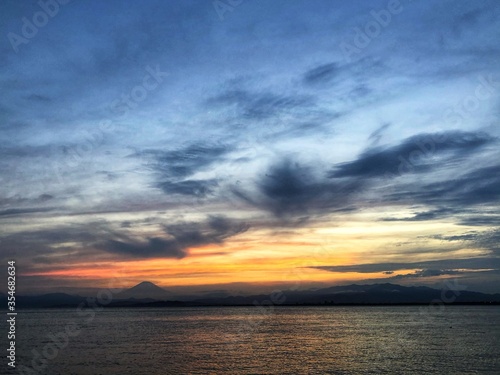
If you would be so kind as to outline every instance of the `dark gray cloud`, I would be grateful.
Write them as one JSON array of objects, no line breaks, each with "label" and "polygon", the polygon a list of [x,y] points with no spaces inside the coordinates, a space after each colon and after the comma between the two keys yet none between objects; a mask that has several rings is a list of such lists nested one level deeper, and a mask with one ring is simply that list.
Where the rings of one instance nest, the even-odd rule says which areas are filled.
[{"label": "dark gray cloud", "polygon": [[304,84],[310,87],[321,88],[323,84],[327,85],[333,83],[337,85],[342,83],[346,85],[354,96],[356,96],[353,91],[358,91],[358,94],[362,96],[365,95],[367,88],[367,82],[371,74],[381,74],[387,72],[387,67],[381,59],[366,56],[354,62],[325,62],[315,66],[305,71],[301,77]]},{"label": "dark gray cloud", "polygon": [[315,102],[312,96],[298,95],[290,95],[276,94],[269,92],[252,92],[247,90],[237,89],[229,89],[223,93],[209,99],[207,103],[210,105],[235,106],[239,112],[239,115],[243,118],[253,120],[265,120],[282,114],[291,112],[297,109],[312,107]]},{"label": "dark gray cloud", "polygon": [[280,164],[272,167],[266,174],[259,186],[260,190],[269,201],[271,209],[279,216],[288,213],[305,213],[314,201],[320,200],[327,193],[326,186],[314,182],[313,178],[308,170],[291,161],[287,160]]},{"label": "dark gray cloud", "polygon": [[470,232],[464,234],[448,236],[441,235],[431,237],[433,238],[445,241],[453,242],[456,241],[463,241],[475,247],[486,249],[499,256],[500,256],[500,228],[497,228],[480,232],[476,231]]},{"label": "dark gray cloud", "polygon": [[470,232],[472,233],[467,233],[465,234],[448,236],[438,235],[431,236],[430,238],[447,241],[469,241],[477,239],[478,235],[478,232]]},{"label": "dark gray cloud", "polygon": [[189,248],[211,244],[223,244],[226,239],[244,232],[250,227],[245,223],[234,221],[223,216],[210,216],[203,222],[191,222],[163,225],[158,236],[146,238],[130,234],[134,229],[130,224],[116,226],[111,223],[103,221],[80,224],[72,224],[45,229],[18,232],[0,237],[0,244],[3,250],[0,258],[5,260],[13,258],[22,263],[25,272],[45,265],[55,270],[61,262],[61,255],[68,262],[79,262],[91,258],[95,260],[112,261],[118,256],[137,259],[154,257],[173,258],[181,258],[187,256]]},{"label": "dark gray cloud", "polygon": [[27,158],[48,157],[52,155],[56,149],[56,145],[33,146],[29,145],[10,145],[7,140],[0,148],[0,156],[3,158],[10,158],[14,159],[21,158]]},{"label": "dark gray cloud", "polygon": [[425,179],[410,186],[406,185],[395,185],[393,192],[387,194],[382,197],[380,204],[389,204],[393,203],[413,205],[415,204],[436,207],[427,211],[417,212],[413,216],[401,218],[382,217],[382,221],[414,221],[437,220],[447,218],[452,218],[460,225],[470,226],[499,227],[500,219],[493,208],[500,202],[500,166],[482,167],[454,178],[433,183],[425,183]]},{"label": "dark gray cloud", "polygon": [[69,225],[51,228],[47,229],[33,230],[10,234],[1,238],[2,243],[18,241],[18,244],[13,248],[27,247],[39,244],[42,245],[57,245],[69,242],[77,242],[87,246],[92,243],[102,235],[102,233],[107,233],[107,225],[103,222],[92,222],[84,225],[69,224]]},{"label": "dark gray cloud", "polygon": [[284,159],[273,164],[262,176],[257,183],[257,191],[254,195],[235,188],[233,192],[240,198],[253,205],[265,210],[270,211],[277,217],[284,219],[312,214],[319,214],[327,212],[343,211],[352,209],[349,205],[353,203],[354,196],[364,188],[364,182],[357,179],[345,181],[332,181],[321,176],[321,171],[317,171],[311,167],[302,165],[289,159]]},{"label": "dark gray cloud", "polygon": [[17,216],[35,213],[39,213],[48,212],[55,210],[57,208],[49,207],[47,208],[13,208],[0,211],[0,217],[3,216]]},{"label": "dark gray cloud", "polygon": [[432,269],[425,269],[419,270],[413,272],[413,273],[397,275],[388,278],[393,280],[406,279],[421,278],[432,277],[436,277],[446,275],[458,275],[468,273],[463,271],[457,270],[452,270]]},{"label": "dark gray cloud", "polygon": [[325,175],[320,169],[301,165],[297,162],[287,159],[274,163],[257,182],[257,196],[236,189],[234,194],[250,203],[270,211],[279,217],[326,213],[351,208],[356,205],[363,206],[363,202],[371,191],[379,188],[380,179],[384,178],[393,185],[390,191],[381,190],[377,204],[382,206],[396,202],[417,203],[436,207],[405,218],[383,218],[384,221],[422,221],[439,219],[464,212],[465,207],[476,203],[493,202],[500,198],[499,178],[494,177],[500,175],[498,167],[490,167],[477,170],[463,176],[457,185],[457,180],[447,180],[436,183],[425,183],[426,179],[422,179],[417,183],[407,186],[398,182],[395,178],[402,174],[431,172],[448,164],[435,156],[443,156],[454,162],[465,159],[496,142],[496,138],[484,133],[451,131],[442,133],[422,134],[408,138],[398,145],[387,148],[374,148],[363,152],[357,160],[337,165]]},{"label": "dark gray cloud", "polygon": [[165,181],[160,181],[155,185],[167,194],[176,194],[188,196],[193,196],[201,198],[205,197],[213,193],[215,188],[218,186],[218,181],[214,179],[208,180],[199,180]]},{"label": "dark gray cloud", "polygon": [[44,103],[51,102],[52,100],[50,97],[42,95],[36,94],[32,94],[28,96],[25,98],[29,101],[40,102]]},{"label": "dark gray cloud", "polygon": [[414,262],[409,262],[405,263],[401,262],[395,263],[381,263],[365,264],[341,266],[321,266],[309,267],[331,272],[348,273],[348,272],[367,273],[390,272],[405,270],[412,270],[416,269],[427,270],[448,270],[471,269],[500,269],[500,258],[492,257],[484,257],[482,258],[456,259],[447,259],[430,261]]},{"label": "dark gray cloud", "polygon": [[144,151],[138,155],[148,156],[152,156],[154,160],[149,166],[155,171],[168,178],[182,178],[187,177],[197,172],[206,168],[220,160],[223,156],[229,153],[233,149],[230,146],[221,144],[209,145],[211,144],[194,144],[187,147],[164,151],[156,150]]},{"label": "dark gray cloud", "polygon": [[475,6],[475,4],[469,4],[473,9],[465,9],[462,13],[457,15],[452,22],[451,27],[454,34],[458,37],[462,36],[462,33],[475,27],[482,21],[485,22],[491,22],[491,15],[497,12],[498,10],[497,4],[493,2],[483,2],[478,5],[480,6]]},{"label": "dark gray cloud", "polygon": [[373,132],[370,135],[368,139],[371,141],[372,145],[375,145],[379,143],[385,131],[390,128],[391,124],[387,123],[382,125]]},{"label": "dark gray cloud", "polygon": [[164,230],[166,237],[157,237],[147,238],[146,241],[138,241],[119,234],[118,239],[110,239],[98,246],[105,251],[135,258],[151,258],[155,257],[170,258],[182,258],[188,255],[188,250],[193,247],[197,247],[212,244],[221,244],[228,238],[246,231],[249,227],[244,224],[236,223],[222,216],[212,216],[204,223],[185,223],[165,226]]},{"label": "dark gray cloud", "polygon": [[167,194],[176,194],[189,196],[204,197],[212,193],[219,183],[216,179],[195,179],[189,178],[198,172],[209,170],[212,166],[225,159],[229,153],[233,150],[232,146],[220,144],[193,144],[186,147],[167,151],[153,150],[147,150],[133,155],[148,159],[148,168],[154,172],[155,186],[159,188]]},{"label": "dark gray cloud", "polygon": [[410,221],[428,218],[430,219],[454,216],[459,224],[466,225],[473,225],[494,226],[499,224],[496,215],[492,215],[486,208],[497,205],[500,200],[500,166],[493,165],[470,171],[451,179],[426,184],[424,180],[411,186],[402,185],[383,198],[384,203],[393,202],[412,204],[421,204],[440,208],[417,214],[413,217],[399,219],[383,218],[389,221],[397,220]]},{"label": "dark gray cloud", "polygon": [[338,75],[341,68],[338,63],[328,63],[316,67],[309,70],[305,73],[303,79],[304,83],[310,84],[314,84],[326,82],[330,81]]},{"label": "dark gray cloud", "polygon": [[270,167],[257,183],[257,196],[245,193],[241,189],[234,191],[238,196],[255,205],[269,210],[279,217],[330,212],[363,204],[366,195],[379,188],[379,179],[383,177],[393,184],[391,191],[381,190],[377,204],[382,206],[397,202],[418,203],[436,207],[427,211],[418,212],[413,216],[405,218],[382,218],[386,221],[423,221],[444,218],[464,211],[464,201],[468,205],[485,202],[493,202],[500,198],[499,178],[495,177],[500,174],[496,167],[490,167],[477,170],[463,176],[457,185],[457,180],[448,180],[438,183],[426,184],[424,178],[409,187],[399,183],[394,178],[405,173],[420,173],[433,171],[447,164],[435,156],[444,156],[455,162],[469,157],[483,148],[496,142],[496,138],[484,133],[451,131],[442,133],[422,134],[408,138],[398,145],[387,148],[376,148],[365,151],[357,160],[337,165],[325,175],[320,169],[301,165],[297,162],[287,159],[276,163]]},{"label": "dark gray cloud", "polygon": [[500,215],[483,214],[485,215],[477,215],[476,213],[472,213],[466,217],[461,217],[457,224],[468,226],[481,226],[494,227],[492,226],[500,227]]},{"label": "dark gray cloud", "polygon": [[415,213],[414,216],[401,218],[392,218],[390,217],[386,218],[382,218],[381,221],[420,221],[435,220],[443,218],[462,211],[462,210],[458,209],[446,208],[438,208],[432,210],[421,212]]},{"label": "dark gray cloud", "polygon": [[496,165],[477,169],[471,172],[465,174],[455,179],[429,184],[422,187],[422,191],[418,194],[417,199],[430,203],[445,202],[458,206],[465,206],[499,202],[500,198],[500,165]]},{"label": "dark gray cloud", "polygon": [[430,171],[439,165],[431,158],[450,151],[452,158],[464,157],[486,145],[493,143],[497,139],[485,133],[479,133],[456,131],[450,131],[441,133],[427,134],[422,134],[408,138],[398,145],[387,148],[375,148],[364,151],[356,160],[338,165],[328,174],[331,178],[354,177],[362,177],[366,178],[396,176],[407,173],[421,173]]},{"label": "dark gray cloud", "polygon": [[[186,254],[186,248],[183,246],[189,246],[189,244],[182,244],[175,240],[167,240],[155,237],[147,239],[147,242],[141,242],[130,240],[128,242],[115,240],[109,240],[106,244],[101,246],[103,249],[110,252],[133,257],[140,258],[160,257],[165,258],[183,258]],[[193,237],[192,245],[197,244],[197,243]]]},{"label": "dark gray cloud", "polygon": [[[390,189],[381,189],[375,204],[382,206],[393,204],[400,204],[426,206],[428,209],[403,218],[382,217],[382,221],[418,221],[437,220],[454,216],[459,224],[485,225],[497,225],[494,217],[480,205],[496,205],[500,200],[500,166],[490,165],[463,173],[458,169],[454,178],[439,181],[440,176],[435,174],[431,177],[431,172],[457,167],[459,161],[463,163],[488,151],[488,147],[497,144],[497,138],[482,132],[449,131],[441,133],[422,134],[408,138],[398,145],[386,148],[373,148],[363,152],[357,160],[335,166],[327,175],[334,181],[359,179],[365,181],[366,194],[371,189],[379,189],[379,183],[390,184]],[[422,177],[410,184],[404,182],[397,178],[406,174],[420,174]],[[488,216],[481,219],[483,212]],[[431,178],[438,181],[428,182]],[[468,220],[468,216],[475,219]]]},{"label": "dark gray cloud", "polygon": [[66,225],[59,226],[43,229],[31,229],[0,236],[0,246],[3,250],[0,253],[0,258],[6,261],[8,259],[14,259],[22,264],[24,273],[44,265],[48,265],[53,269],[55,264],[60,264],[63,257],[65,264],[76,262],[84,261],[90,257],[94,260],[103,260],[110,257],[95,249],[94,246],[99,240],[110,236],[110,231],[109,224],[100,220],[99,222],[90,222],[83,224],[78,224],[70,223]]}]

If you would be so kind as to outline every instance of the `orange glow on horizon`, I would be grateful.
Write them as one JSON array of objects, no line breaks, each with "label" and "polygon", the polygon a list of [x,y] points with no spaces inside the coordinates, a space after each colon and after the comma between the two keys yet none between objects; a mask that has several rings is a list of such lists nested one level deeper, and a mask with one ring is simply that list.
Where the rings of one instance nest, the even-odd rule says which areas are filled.
[{"label": "orange glow on horizon", "polygon": [[[190,249],[188,255],[182,259],[168,258],[113,260],[109,258],[99,262],[78,262],[54,269],[48,264],[40,263],[23,275],[28,276],[41,276],[84,283],[86,280],[99,283],[133,284],[141,281],[148,280],[164,286],[182,286],[211,285],[233,283],[315,283],[336,283],[369,278],[388,278],[386,274],[380,273],[362,274],[353,272],[347,273],[335,273],[311,267],[351,265],[381,262],[397,261],[401,254],[400,248],[392,254],[386,247],[388,234],[386,223],[377,224],[360,222],[349,222],[342,226],[310,228],[300,229],[290,233],[276,235],[262,230],[249,231],[222,244],[208,245]],[[406,224],[406,232],[398,235],[406,236],[410,233],[429,231],[432,227],[427,222],[424,227],[418,223]],[[465,256],[469,253],[478,251],[473,249],[456,251],[458,256]],[[428,259],[439,258],[439,254],[429,254]],[[406,261],[412,261],[412,252],[405,256]],[[395,228],[402,229],[399,224],[394,224]],[[379,253],[375,250],[380,248],[384,250]],[[393,241],[399,239],[393,236]],[[419,260],[423,259],[420,253]]]}]

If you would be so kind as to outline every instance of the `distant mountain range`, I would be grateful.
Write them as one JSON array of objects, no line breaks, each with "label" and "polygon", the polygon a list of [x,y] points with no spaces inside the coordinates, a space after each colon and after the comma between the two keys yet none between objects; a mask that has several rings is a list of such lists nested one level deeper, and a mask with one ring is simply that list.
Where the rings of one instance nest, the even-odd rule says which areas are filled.
[{"label": "distant mountain range", "polygon": [[[115,294],[114,294],[111,302],[105,305],[109,307],[140,307],[185,306],[230,306],[262,304],[271,302],[276,305],[369,305],[402,304],[426,304],[440,302],[454,304],[500,304],[500,294],[488,294],[470,291],[456,291],[435,289],[423,286],[409,287],[386,283],[382,284],[337,286],[319,289],[302,291],[285,291],[271,295],[266,294],[247,296],[226,296],[218,294],[210,295],[189,300],[180,297],[150,282],[143,282],[133,287]],[[37,296],[16,296],[16,307],[24,308],[75,307],[82,303],[88,304],[87,297],[62,293],[51,293]],[[7,296],[0,294],[0,302],[2,306],[7,307]]]},{"label": "distant mountain range", "polygon": [[[422,286],[416,287],[409,287],[386,283],[382,284],[337,286],[315,290],[299,291],[283,291],[282,298],[274,298],[283,305],[358,305],[409,304],[428,304],[432,302],[441,301],[445,303],[500,303],[500,294],[487,294],[478,292],[442,290]],[[223,298],[198,300],[198,302],[205,304],[237,305],[252,304],[256,301],[260,303],[270,299],[270,295],[258,295],[254,296],[232,296]]]}]

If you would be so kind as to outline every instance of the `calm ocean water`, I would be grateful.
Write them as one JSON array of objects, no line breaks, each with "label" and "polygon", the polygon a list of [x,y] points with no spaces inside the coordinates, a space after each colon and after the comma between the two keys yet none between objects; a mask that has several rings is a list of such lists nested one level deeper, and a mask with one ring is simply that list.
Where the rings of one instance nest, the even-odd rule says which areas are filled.
[{"label": "calm ocean water", "polygon": [[[17,370],[8,373],[19,373],[21,365],[32,368],[33,363],[39,370],[31,373],[56,375],[103,374],[317,374],[500,374],[500,307],[462,306],[449,306],[443,309],[413,306],[408,307],[276,307],[272,310],[247,307],[225,308],[108,309],[81,316],[74,310],[41,310],[19,311],[17,326]],[[69,337],[63,333],[77,323],[81,329],[79,334]]]}]

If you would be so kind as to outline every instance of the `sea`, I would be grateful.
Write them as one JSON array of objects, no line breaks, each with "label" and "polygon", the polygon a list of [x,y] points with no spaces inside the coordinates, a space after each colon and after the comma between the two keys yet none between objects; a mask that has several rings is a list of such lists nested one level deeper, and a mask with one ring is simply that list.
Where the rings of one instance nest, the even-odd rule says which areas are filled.
[{"label": "sea", "polygon": [[0,373],[11,374],[89,375],[126,374],[136,375],[179,374],[340,374],[344,375],[377,374],[500,374],[500,306],[448,306],[440,305],[418,306],[336,306],[314,307],[265,305],[240,307],[118,308],[55,309],[17,310],[15,344],[16,350],[15,369],[3,362]]}]

